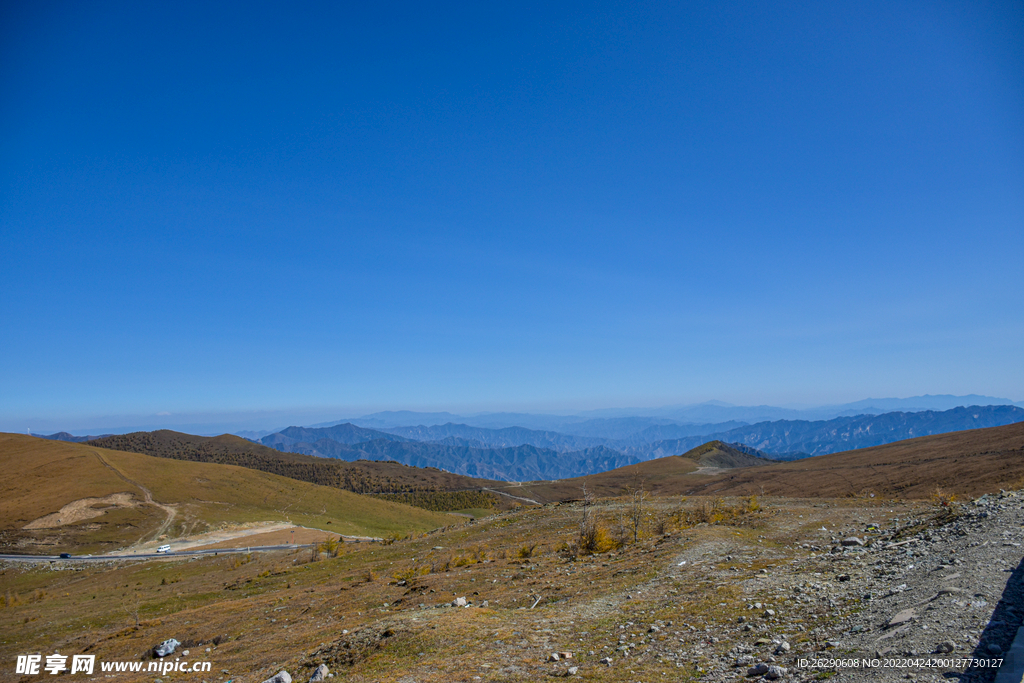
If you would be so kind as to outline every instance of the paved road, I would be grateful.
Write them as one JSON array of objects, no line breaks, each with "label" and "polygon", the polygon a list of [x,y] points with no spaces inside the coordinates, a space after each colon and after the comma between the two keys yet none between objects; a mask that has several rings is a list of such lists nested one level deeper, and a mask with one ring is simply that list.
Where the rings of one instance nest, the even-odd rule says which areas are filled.
[{"label": "paved road", "polygon": [[[292,544],[260,546],[237,548],[205,549],[188,549],[158,554],[154,552],[146,553],[91,555],[73,555],[69,558],[62,558],[58,556],[9,554],[0,554],[0,561],[6,560],[30,562],[70,562],[74,561],[97,562],[104,562],[114,560],[130,560],[193,556],[226,554],[291,550],[302,548],[312,548],[313,544],[300,545]],[[346,539],[345,543],[372,542],[368,539]]]}]

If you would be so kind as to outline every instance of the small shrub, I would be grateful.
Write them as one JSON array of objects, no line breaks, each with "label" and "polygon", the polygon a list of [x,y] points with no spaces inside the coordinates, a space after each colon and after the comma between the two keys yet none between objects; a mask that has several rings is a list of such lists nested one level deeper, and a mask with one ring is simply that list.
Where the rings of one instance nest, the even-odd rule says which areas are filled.
[{"label": "small shrub", "polygon": [[342,545],[337,538],[329,537],[320,543],[318,547],[319,551],[324,553],[329,556],[327,557],[334,558],[338,557],[341,552]]},{"label": "small shrub", "polygon": [[394,572],[391,576],[397,581],[409,581],[418,576],[426,575],[431,572],[431,567],[425,566],[420,566],[418,567],[412,567]]},{"label": "small shrub", "polygon": [[948,509],[953,508],[957,505],[958,499],[957,495],[954,493],[949,493],[938,487],[932,492],[930,498],[931,502],[938,507]]},{"label": "small shrub", "polygon": [[581,550],[586,554],[600,554],[614,549],[618,546],[605,527],[598,525],[594,528],[593,533],[582,539]]},{"label": "small shrub", "polygon": [[515,556],[519,559],[526,559],[531,558],[534,554],[538,546],[537,542],[532,544],[523,544],[517,551]]}]

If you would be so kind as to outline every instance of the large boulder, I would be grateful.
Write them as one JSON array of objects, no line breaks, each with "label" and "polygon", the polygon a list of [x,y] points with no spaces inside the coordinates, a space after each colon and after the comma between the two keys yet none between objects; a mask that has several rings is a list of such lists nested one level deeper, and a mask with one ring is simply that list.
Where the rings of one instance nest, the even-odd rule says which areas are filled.
[{"label": "large boulder", "polygon": [[276,674],[272,677],[262,682],[264,683],[292,683],[292,677],[287,671],[283,670]]},{"label": "large boulder", "polygon": [[153,652],[156,657],[165,657],[173,653],[175,650],[181,643],[175,639],[171,638],[166,640],[154,647]]}]

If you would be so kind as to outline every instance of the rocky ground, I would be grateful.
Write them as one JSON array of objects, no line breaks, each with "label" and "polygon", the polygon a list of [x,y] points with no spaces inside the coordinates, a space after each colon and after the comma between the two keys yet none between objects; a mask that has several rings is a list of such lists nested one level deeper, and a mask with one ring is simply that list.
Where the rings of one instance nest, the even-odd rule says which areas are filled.
[{"label": "rocky ground", "polygon": [[[0,613],[0,626],[22,630],[0,645],[12,653],[59,646],[68,652],[89,651],[107,658],[152,658],[151,647],[172,636],[186,645],[191,657],[215,662],[209,682],[260,683],[283,669],[304,682],[318,669],[325,677],[361,682],[538,681],[551,677],[627,682],[856,679],[873,680],[992,680],[995,669],[964,666],[966,658],[991,661],[1007,650],[1024,613],[1021,578],[1024,495],[1009,493],[946,507],[925,501],[771,499],[758,510],[710,523],[672,525],[680,510],[711,506],[710,501],[651,500],[646,538],[606,554],[574,556],[563,547],[579,520],[579,505],[548,506],[505,513],[471,524],[385,546],[356,548],[337,558],[308,563],[308,552],[254,557],[250,563],[222,557],[82,570],[64,580],[59,572],[9,567],[1,577],[25,598]],[[605,524],[622,519],[622,499],[597,506]],[[72,606],[85,604],[108,616],[81,620]],[[143,615],[137,625],[124,628],[131,608]]]}]

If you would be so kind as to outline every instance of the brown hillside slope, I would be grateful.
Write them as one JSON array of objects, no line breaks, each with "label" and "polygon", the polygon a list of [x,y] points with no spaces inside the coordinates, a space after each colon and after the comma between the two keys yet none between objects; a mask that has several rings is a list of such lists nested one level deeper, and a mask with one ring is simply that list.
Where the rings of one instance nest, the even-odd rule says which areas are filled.
[{"label": "brown hillside slope", "polygon": [[110,436],[90,441],[89,445],[173,459],[236,465],[327,486],[334,486],[358,493],[384,493],[477,490],[486,485],[497,483],[442,471],[438,469],[413,467],[394,462],[366,461],[350,462],[280,451],[227,433],[216,437],[203,437],[167,430]]},{"label": "brown hillside slope", "polygon": [[702,480],[691,477],[682,478],[675,488],[678,492],[690,495],[744,495],[765,493],[770,495],[796,497],[836,497],[873,494],[884,497],[926,498],[938,488],[959,494],[972,496],[1022,484],[1024,480],[1024,422],[1010,425],[927,436],[875,447],[815,457],[763,467],[748,468]]},{"label": "brown hillside slope", "polygon": [[715,440],[704,444],[684,453],[682,457],[691,459],[697,462],[698,466],[702,468],[722,468],[727,469],[767,465],[772,463],[773,461],[747,453],[719,440]]},{"label": "brown hillside slope", "polygon": [[600,497],[621,495],[627,487],[643,480],[645,489],[656,495],[704,495],[727,496],[759,494],[793,497],[840,497],[873,494],[884,497],[927,498],[938,488],[963,495],[976,495],[1024,483],[1024,422],[1011,425],[928,436],[870,448],[734,470],[710,475],[698,473],[700,468],[709,468],[726,461],[710,451],[705,458],[698,453],[710,444],[697,448],[683,456],[669,456],[591,476],[547,482],[528,482],[515,486],[504,485],[500,490],[542,503],[579,499],[584,481],[590,491]]},{"label": "brown hillside slope", "polygon": [[707,475],[698,474],[701,470],[708,469],[715,471],[722,469],[743,468],[762,465],[770,461],[742,452],[720,441],[712,441],[681,455],[669,456],[619,468],[602,473],[562,480],[530,482],[512,486],[505,484],[493,488],[543,503],[577,499],[581,497],[583,484],[596,497],[620,496],[629,487],[636,487],[642,482],[645,489],[656,495],[667,495],[679,493],[680,485],[684,482],[707,480]]},{"label": "brown hillside slope", "polygon": [[236,466],[172,460],[14,434],[0,434],[0,546],[34,549],[44,546],[106,548],[121,547],[158,532],[173,537],[205,531],[220,525],[270,521],[289,522],[350,535],[382,536],[389,533],[431,529],[453,523],[454,517]]}]

